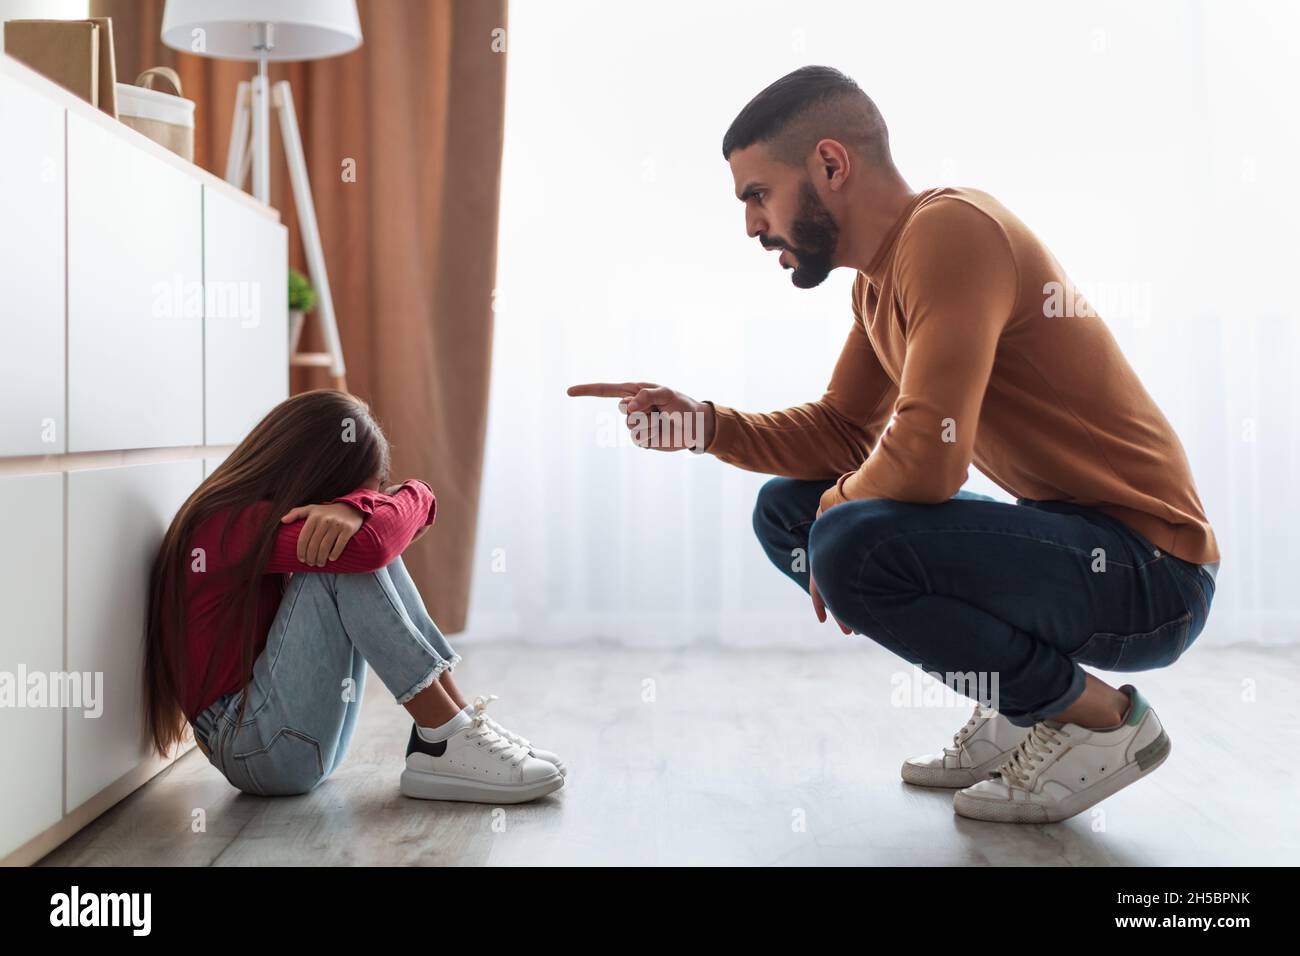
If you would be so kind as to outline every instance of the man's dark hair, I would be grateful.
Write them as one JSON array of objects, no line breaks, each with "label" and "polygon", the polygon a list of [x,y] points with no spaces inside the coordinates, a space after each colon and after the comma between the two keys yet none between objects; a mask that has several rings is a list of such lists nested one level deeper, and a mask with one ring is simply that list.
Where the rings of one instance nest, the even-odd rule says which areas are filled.
[{"label": "man's dark hair", "polygon": [[875,105],[854,80],[833,67],[805,66],[777,80],[756,95],[739,113],[724,136],[721,150],[727,160],[734,151],[759,143],[768,144],[775,158],[790,165],[802,165],[819,140],[826,138],[834,139],[856,150],[873,163],[892,165],[885,122]]}]

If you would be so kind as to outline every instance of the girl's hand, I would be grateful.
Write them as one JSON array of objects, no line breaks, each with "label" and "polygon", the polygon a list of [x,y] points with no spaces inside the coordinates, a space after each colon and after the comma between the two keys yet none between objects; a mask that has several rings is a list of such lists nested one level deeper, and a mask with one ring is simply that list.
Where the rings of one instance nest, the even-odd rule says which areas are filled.
[{"label": "girl's hand", "polygon": [[287,524],[302,520],[306,521],[297,541],[297,558],[301,563],[316,567],[322,567],[339,557],[347,543],[361,527],[364,521],[364,514],[349,505],[341,503],[331,503],[294,507],[280,519],[282,523]]}]

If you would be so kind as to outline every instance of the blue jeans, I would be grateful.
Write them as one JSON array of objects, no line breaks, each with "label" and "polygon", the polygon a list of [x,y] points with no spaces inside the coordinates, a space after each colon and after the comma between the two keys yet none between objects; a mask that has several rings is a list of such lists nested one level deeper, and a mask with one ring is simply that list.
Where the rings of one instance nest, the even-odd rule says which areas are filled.
[{"label": "blue jeans", "polygon": [[[247,688],[219,698],[192,721],[195,736],[206,748],[210,762],[240,791],[264,796],[306,793],[322,781],[340,764],[351,739],[363,695],[367,661],[400,704],[405,703],[460,661],[429,615],[400,557],[379,571],[358,574],[298,573],[292,575]],[[235,724],[243,695],[249,699],[241,723]]]},{"label": "blue jeans", "polygon": [[915,504],[873,499],[841,503],[814,521],[822,493],[833,483],[776,478],[763,485],[753,514],[754,529],[768,555],[781,571],[807,591],[810,570],[828,610],[840,621],[960,691],[978,674],[982,687],[997,687],[996,709],[1017,726],[1029,726],[1066,709],[1085,690],[1084,664],[1109,671],[1139,671],[1171,665],[1190,647],[1204,627],[1214,592],[1213,578],[1201,567],[1160,551],[1137,532],[1093,509],[1061,502],[1020,500],[1014,505],[966,492],[940,504]]}]

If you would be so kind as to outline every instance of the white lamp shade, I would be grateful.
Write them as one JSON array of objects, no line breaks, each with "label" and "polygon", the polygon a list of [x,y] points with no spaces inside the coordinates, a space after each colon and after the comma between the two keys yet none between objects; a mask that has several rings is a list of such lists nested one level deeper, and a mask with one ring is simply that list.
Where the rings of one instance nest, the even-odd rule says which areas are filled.
[{"label": "white lamp shade", "polygon": [[270,61],[289,61],[327,58],[352,51],[361,44],[362,36],[355,0],[166,0],[161,31],[162,43],[176,50],[224,59],[257,60],[261,56],[254,46],[254,25],[271,23],[273,47],[267,55]]}]

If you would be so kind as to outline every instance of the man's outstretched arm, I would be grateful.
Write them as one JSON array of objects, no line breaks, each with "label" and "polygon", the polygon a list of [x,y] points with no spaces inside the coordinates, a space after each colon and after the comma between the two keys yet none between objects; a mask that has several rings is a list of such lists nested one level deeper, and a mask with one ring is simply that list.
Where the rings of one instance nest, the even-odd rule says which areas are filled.
[{"label": "man's outstretched arm", "polygon": [[[636,444],[657,449],[706,451],[728,463],[747,470],[804,479],[833,479],[862,465],[889,418],[897,392],[878,361],[858,315],[855,295],[855,320],[824,395],[819,400],[772,413],[747,413],[706,401],[701,402],[666,387],[644,382],[584,384],[569,388],[569,396],[617,397]],[[688,422],[683,441],[680,422]]]},{"label": "man's outstretched arm", "polygon": [[747,470],[802,479],[831,479],[860,467],[869,455],[889,418],[898,391],[880,364],[857,314],[824,395],[815,401],[771,413],[748,413],[712,403],[717,418],[712,442],[704,449],[723,461]]}]

